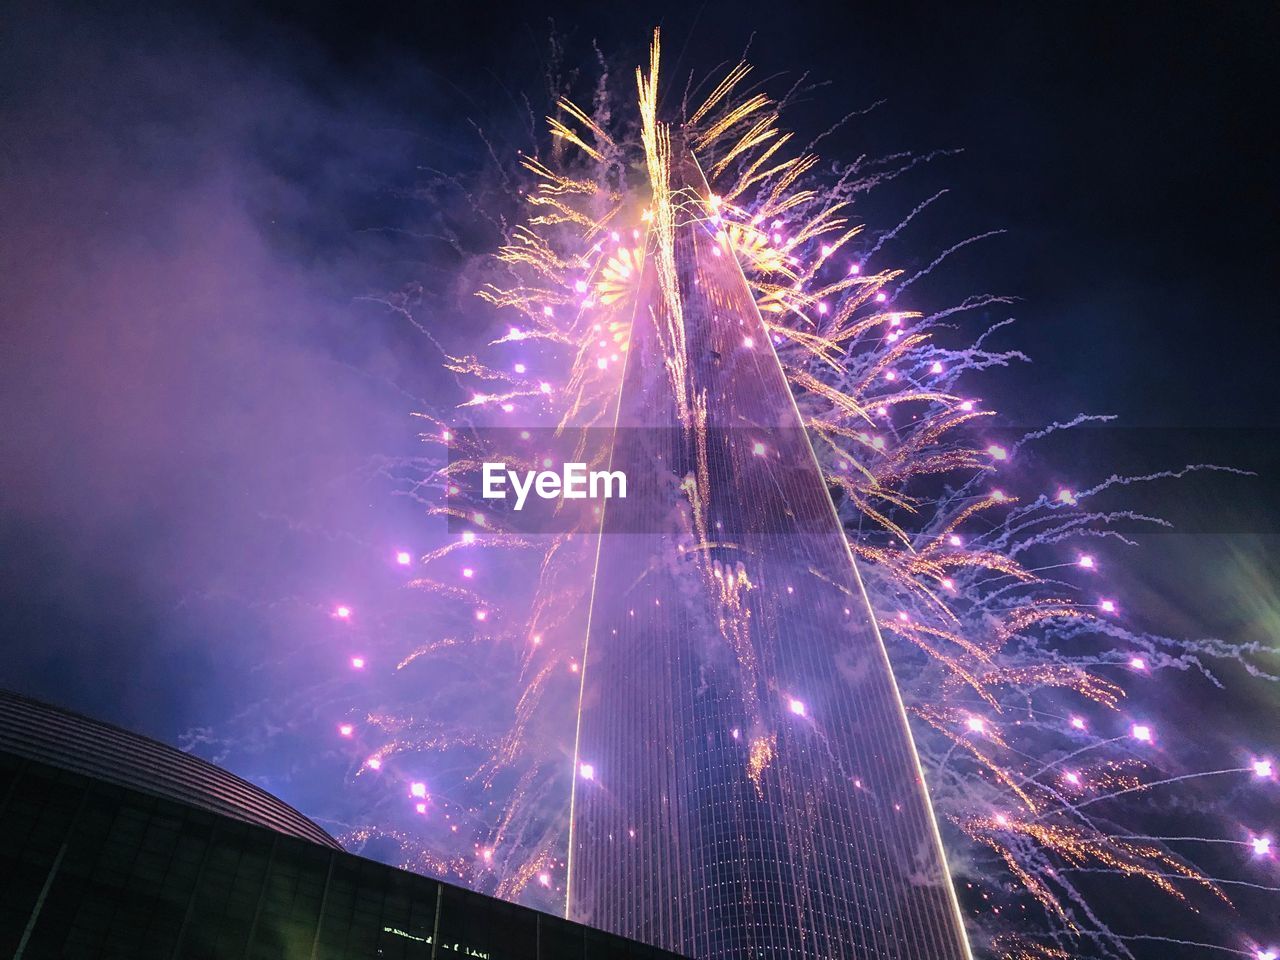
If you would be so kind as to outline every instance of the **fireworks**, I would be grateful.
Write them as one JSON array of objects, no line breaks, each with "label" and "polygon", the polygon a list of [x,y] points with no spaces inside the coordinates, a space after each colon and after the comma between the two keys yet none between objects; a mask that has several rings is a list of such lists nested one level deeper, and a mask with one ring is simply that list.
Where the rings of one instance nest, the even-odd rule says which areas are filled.
[{"label": "fireworks", "polygon": [[[979,435],[995,414],[970,393],[972,377],[1015,356],[976,346],[938,345],[957,319],[1007,302],[989,295],[931,311],[915,301],[918,283],[952,251],[913,275],[882,261],[881,241],[853,221],[853,199],[889,175],[876,166],[821,164],[778,125],[786,104],[746,86],[750,67],[740,63],[699,102],[671,118],[707,176],[710,196],[672,195],[665,172],[671,148],[658,114],[657,41],[649,73],[640,75],[638,106],[602,82],[592,110],[561,97],[548,124],[554,146],[544,155],[522,155],[528,217],[507,232],[480,296],[495,310],[518,318],[478,356],[445,356],[460,386],[456,412],[444,420],[427,413],[424,441],[479,462],[488,452],[467,447],[461,422],[552,428],[568,437],[607,424],[627,353],[630,313],[640,275],[654,269],[671,318],[669,374],[680,387],[684,350],[670,239],[673,223],[701,222],[718,255],[737,259],[766,324],[768,338],[743,337],[742,350],[775,350],[862,570],[915,728],[932,798],[965,876],[1002,878],[1002,904],[1021,907],[1018,925],[999,912],[978,915],[975,939],[1008,958],[1073,956],[1034,942],[1041,934],[1109,956],[1128,956],[1125,938],[1110,929],[1070,875],[1095,869],[1142,881],[1179,902],[1190,903],[1189,887],[1220,900],[1221,886],[1164,843],[1125,839],[1114,818],[1093,817],[1086,806],[1183,780],[1154,773],[1178,734],[1147,721],[1124,724],[1115,713],[1129,696],[1120,676],[1138,683],[1170,662],[1149,638],[1119,623],[1120,600],[1094,594],[1111,554],[1089,551],[1111,518],[1090,508],[1093,498],[1118,482],[1036,485],[1018,451],[1035,436],[994,442]],[[388,659],[403,670],[456,668],[502,692],[511,714],[503,729],[465,730],[467,698],[454,693],[438,715],[457,710],[457,720],[372,718],[360,735],[385,739],[356,769],[381,773],[387,789],[405,790],[397,757],[463,754],[472,760],[467,799],[431,798],[430,839],[405,839],[406,861],[554,909],[565,851],[565,810],[572,781],[599,783],[592,762],[565,763],[582,650],[592,542],[590,528],[538,539],[506,532],[459,491],[454,465],[433,465],[415,489],[433,515],[471,526],[419,557],[397,550],[394,562],[422,572],[412,587],[432,592],[433,612],[451,608],[444,637],[411,643]],[[778,744],[745,725],[730,734],[749,743],[745,761],[758,787]],[[1237,760],[1223,775],[1271,781],[1271,759]],[[720,571],[715,587],[731,610],[737,581]],[[426,783],[408,780],[417,814],[426,814]],[[698,398],[682,395],[687,422],[706,414]],[[791,715],[808,718],[805,701],[782,695]],[[745,647],[724,631],[743,670],[750,669]],[[1271,856],[1270,837],[1249,840],[1254,856]],[[476,593],[481,582],[513,584],[493,596]],[[770,445],[751,438],[750,454],[769,457]],[[349,623],[353,609],[340,604],[330,616]],[[1111,652],[1088,652],[1103,637]]]}]

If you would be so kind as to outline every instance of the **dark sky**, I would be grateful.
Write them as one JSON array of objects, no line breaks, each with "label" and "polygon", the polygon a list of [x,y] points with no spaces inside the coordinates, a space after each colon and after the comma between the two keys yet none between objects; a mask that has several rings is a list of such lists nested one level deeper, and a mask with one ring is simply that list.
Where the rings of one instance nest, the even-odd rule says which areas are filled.
[{"label": "dark sky", "polygon": [[[477,307],[435,232],[442,221],[465,230],[466,204],[422,187],[433,171],[469,176],[487,161],[478,127],[505,156],[527,145],[527,118],[542,115],[549,34],[560,30],[571,62],[588,63],[593,40],[627,72],[642,56],[652,25],[663,26],[669,76],[700,74],[749,51],[761,74],[806,72],[824,84],[790,121],[811,136],[848,111],[886,101],[822,143],[830,157],[963,148],[883,188],[861,214],[884,228],[941,187],[951,191],[895,248],[902,261],[923,263],[956,240],[997,228],[1008,233],[958,255],[930,290],[939,299],[989,290],[1019,297],[1001,342],[1034,359],[991,378],[982,391],[1019,426],[1090,412],[1119,414],[1138,464],[1223,461],[1260,470],[1280,469],[1275,440],[1280,171],[1274,156],[1279,21],[1273,4],[931,4],[898,2],[830,5],[711,3],[489,7],[483,4],[226,4],[201,7],[7,4],[0,44],[0,537],[0,684],[176,741],[193,728],[214,728],[279,688],[336,598],[380,598],[395,588],[370,560],[431,533],[381,467],[416,450],[410,413],[437,395],[432,349],[364,296],[422,281],[439,336],[465,338],[494,320]],[[1184,532],[1159,535],[1120,577],[1154,630],[1274,643],[1280,620],[1274,476],[1137,492],[1138,504],[1174,513]],[[1230,697],[1233,734],[1274,722],[1275,696],[1246,683]],[[1107,470],[1098,453],[1058,469]]]}]

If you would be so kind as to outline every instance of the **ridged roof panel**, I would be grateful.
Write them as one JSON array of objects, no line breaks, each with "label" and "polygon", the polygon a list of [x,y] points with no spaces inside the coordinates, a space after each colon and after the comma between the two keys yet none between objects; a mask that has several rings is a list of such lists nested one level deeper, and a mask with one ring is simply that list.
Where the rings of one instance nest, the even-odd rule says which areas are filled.
[{"label": "ridged roof panel", "polygon": [[237,776],[198,757],[124,729],[0,689],[0,750],[67,769],[104,781],[170,799],[335,849],[342,848],[324,829],[275,796]]}]

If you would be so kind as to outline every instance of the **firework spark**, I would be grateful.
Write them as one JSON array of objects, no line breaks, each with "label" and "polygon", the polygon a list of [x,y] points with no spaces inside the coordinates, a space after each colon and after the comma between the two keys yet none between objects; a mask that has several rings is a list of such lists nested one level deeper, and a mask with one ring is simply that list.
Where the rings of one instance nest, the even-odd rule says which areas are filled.
[{"label": "firework spark", "polygon": [[[657,35],[648,68],[628,95],[602,79],[590,107],[557,97],[546,153],[520,156],[526,219],[506,232],[480,298],[508,319],[506,331],[474,354],[442,358],[461,389],[453,415],[425,414],[424,442],[451,461],[433,461],[414,489],[431,513],[467,528],[421,556],[397,549],[394,563],[416,570],[409,587],[429,595],[440,629],[382,657],[398,674],[447,670],[498,694],[510,714],[502,729],[473,718],[459,680],[422,716],[341,724],[361,780],[377,773],[378,789],[411,794],[423,819],[410,830],[363,828],[346,837],[356,846],[380,837],[398,843],[405,864],[554,909],[564,897],[566,809],[573,782],[605,789],[608,771],[566,760],[580,669],[595,530],[589,524],[551,537],[502,532],[481,504],[467,500],[456,477],[488,457],[520,463],[521,452],[472,445],[470,426],[490,424],[551,429],[586,448],[588,432],[611,423],[640,276],[652,268],[663,298],[669,374],[686,425],[705,417],[704,400],[686,390],[684,330],[671,239],[675,223],[699,222],[719,255],[737,260],[766,322],[769,342],[745,337],[742,350],[775,350],[863,571],[916,730],[928,782],[961,880],[1001,877],[999,901],[973,917],[975,941],[1008,960],[1056,960],[1088,950],[1099,956],[1128,957],[1134,936],[1115,933],[1071,875],[1095,869],[1133,878],[1190,907],[1198,895],[1225,901],[1224,887],[1161,839],[1126,834],[1115,800],[1152,795],[1193,775],[1158,773],[1177,737],[1147,720],[1122,717],[1128,684],[1180,664],[1168,646],[1129,627],[1123,600],[1095,593],[1111,558],[1093,549],[1118,514],[1092,510],[1091,502],[1120,479],[1037,492],[1022,467],[1024,446],[1049,432],[1091,422],[1087,416],[1010,442],[981,436],[994,414],[973,395],[971,379],[1018,356],[986,349],[987,329],[963,347],[939,342],[959,318],[1008,302],[988,295],[932,311],[911,301],[914,286],[967,240],[912,275],[881,260],[883,246],[906,222],[876,238],[853,219],[855,198],[912,162],[822,164],[779,126],[792,94],[775,100],[749,83],[751,68],[743,62],[661,122]],[[734,572],[698,559],[729,614],[720,631],[744,671],[756,670],[733,614],[751,585]],[[691,147],[711,189],[705,197],[670,189],[671,131]],[[458,796],[431,794],[408,770],[425,755],[439,768],[464,767]],[[752,736],[746,762],[756,783],[775,755],[771,739]],[[1215,774],[1270,782],[1273,762],[1257,757]],[[715,539],[695,513],[696,542],[680,551],[701,558]],[[799,694],[783,700],[797,720],[810,713]],[[1248,840],[1258,858],[1272,855],[1269,835]],[[353,608],[341,604],[330,615],[353,628]],[[759,438],[751,453],[769,457],[769,444]],[[1204,655],[1240,656],[1220,645]]]}]

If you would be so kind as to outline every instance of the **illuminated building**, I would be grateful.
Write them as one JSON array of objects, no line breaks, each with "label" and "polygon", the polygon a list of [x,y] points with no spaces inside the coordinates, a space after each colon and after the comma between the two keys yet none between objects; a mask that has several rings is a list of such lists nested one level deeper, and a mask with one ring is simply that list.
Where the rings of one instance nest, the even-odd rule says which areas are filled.
[{"label": "illuminated building", "polygon": [[674,147],[670,187],[674,224],[667,251],[651,230],[621,388],[612,466],[629,477],[629,496],[608,506],[597,564],[579,706],[570,846],[568,915],[585,923],[706,960],[759,957],[957,960],[969,953],[906,716],[857,571],[778,359],[741,270],[715,227],[705,182],[691,154]]},{"label": "illuminated building", "polygon": [[325,831],[272,795],[202,760],[124,730],[0,691],[0,908],[0,955],[28,960],[123,958],[130,960],[349,960],[354,957],[411,960],[537,960],[676,959],[672,955],[588,929],[571,922],[347,854]]}]

